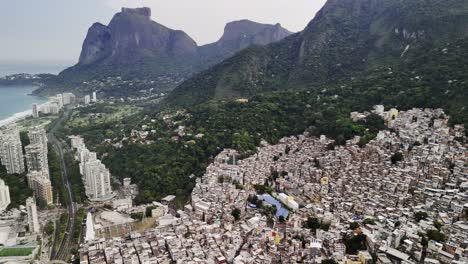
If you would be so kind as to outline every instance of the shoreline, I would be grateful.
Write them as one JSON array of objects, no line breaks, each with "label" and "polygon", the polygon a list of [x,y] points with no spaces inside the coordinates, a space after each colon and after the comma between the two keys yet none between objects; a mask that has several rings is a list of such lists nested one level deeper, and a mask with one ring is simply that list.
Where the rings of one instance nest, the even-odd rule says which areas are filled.
[{"label": "shoreline", "polygon": [[18,121],[26,119],[28,116],[32,116],[32,109],[30,110],[28,110],[21,112],[16,113],[9,117],[4,119],[0,120],[0,127],[2,127]]},{"label": "shoreline", "polygon": [[[32,105],[31,103],[28,110],[26,110],[14,113],[6,118],[0,119],[0,128],[4,128],[3,127],[12,123],[23,120],[30,116],[32,116]],[[32,96],[37,97],[31,93],[39,87],[34,87],[36,88],[32,91],[27,93],[26,96]],[[43,103],[37,103],[37,104],[39,108],[47,103],[45,102]]]}]

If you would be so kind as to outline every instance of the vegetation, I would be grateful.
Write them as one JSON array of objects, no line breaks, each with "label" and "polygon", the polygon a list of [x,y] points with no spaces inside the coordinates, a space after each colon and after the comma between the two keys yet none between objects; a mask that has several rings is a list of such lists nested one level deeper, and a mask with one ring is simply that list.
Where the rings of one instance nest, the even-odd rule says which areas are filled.
[{"label": "vegetation", "polygon": [[53,222],[52,221],[48,221],[44,228],[45,233],[50,236],[54,233],[55,227]]},{"label": "vegetation", "polygon": [[425,212],[420,211],[416,212],[414,216],[416,221],[418,222],[422,220],[426,220],[428,216],[429,215]]},{"label": "vegetation", "polygon": [[438,230],[430,230],[427,232],[427,236],[429,240],[433,240],[439,242],[445,242],[446,240],[446,236]]},{"label": "vegetation", "polygon": [[236,208],[232,210],[231,214],[235,219],[236,221],[240,220],[241,214],[241,213],[240,209]]},{"label": "vegetation", "polygon": [[130,216],[132,219],[139,221],[142,221],[143,217],[144,217],[144,213],[142,212],[138,212],[136,213],[131,213]]},{"label": "vegetation", "polygon": [[364,225],[375,225],[375,220],[370,218],[366,218],[363,222]]},{"label": "vegetation", "polygon": [[48,149],[48,156],[49,168],[51,183],[53,188],[54,202],[57,198],[63,206],[68,205],[69,198],[63,180],[61,171],[60,160],[58,153],[57,153],[50,143]]},{"label": "vegetation", "polygon": [[77,244],[81,241],[79,241],[82,230],[83,222],[86,216],[86,212],[85,208],[82,207],[77,210],[75,220],[75,227],[73,235],[73,239]]},{"label": "vegetation", "polygon": [[0,165],[0,177],[5,183],[9,188],[10,194],[10,198],[11,202],[7,209],[17,208],[21,205],[25,205],[27,198],[32,196],[33,194],[32,190],[28,186],[25,174],[17,175],[8,175],[5,167]]},{"label": "vegetation", "polygon": [[58,229],[58,241],[60,241],[60,243],[63,239],[66,231],[68,220],[68,214],[69,213],[65,212],[61,214],[57,225]]},{"label": "vegetation", "polygon": [[366,244],[366,236],[362,234],[358,234],[358,235],[345,236],[343,239],[344,243],[346,247],[346,253],[355,255],[360,250],[365,250],[367,249]]},{"label": "vegetation", "polygon": [[34,248],[2,248],[4,249],[0,249],[0,257],[4,257],[19,256],[29,256],[34,250]]},{"label": "vegetation", "polygon": [[403,160],[404,158],[403,154],[401,152],[397,152],[391,156],[391,161],[393,165],[394,163],[394,165]]},{"label": "vegetation", "polygon": [[65,156],[65,161],[67,168],[68,175],[72,189],[73,194],[76,202],[79,203],[84,203],[86,200],[86,196],[85,189],[79,167],[79,162],[75,161],[71,153],[66,153]]},{"label": "vegetation", "polygon": [[303,227],[306,228],[310,229],[314,231],[318,229],[322,229],[323,230],[328,231],[330,225],[328,224],[320,223],[318,219],[313,217],[308,217],[307,221],[304,223]]},{"label": "vegetation", "polygon": [[356,222],[352,222],[351,224],[350,222],[349,229],[354,230],[355,230],[361,226]]},{"label": "vegetation", "polygon": [[324,259],[326,260],[322,260],[322,264],[338,264],[338,262],[337,262],[333,259]]}]

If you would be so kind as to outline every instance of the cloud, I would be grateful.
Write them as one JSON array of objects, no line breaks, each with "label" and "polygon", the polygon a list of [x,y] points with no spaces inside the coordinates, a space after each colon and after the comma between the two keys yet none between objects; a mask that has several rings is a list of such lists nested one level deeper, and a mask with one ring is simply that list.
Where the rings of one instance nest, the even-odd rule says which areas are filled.
[{"label": "cloud", "polygon": [[183,30],[186,32],[200,44],[203,44],[215,41],[222,35],[224,25],[229,22],[242,19],[249,19],[257,22],[274,24],[279,23],[291,31],[301,31],[315,15],[316,12],[322,7],[326,0],[107,0],[107,5],[117,12],[122,7],[139,7],[146,6],[152,8],[152,19],[171,28]]}]

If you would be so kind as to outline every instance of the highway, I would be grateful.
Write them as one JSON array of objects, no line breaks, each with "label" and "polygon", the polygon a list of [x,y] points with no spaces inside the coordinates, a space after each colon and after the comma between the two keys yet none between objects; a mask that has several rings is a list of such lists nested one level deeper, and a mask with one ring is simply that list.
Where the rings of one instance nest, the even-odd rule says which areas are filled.
[{"label": "highway", "polygon": [[75,199],[72,190],[65,161],[64,154],[64,146],[66,146],[66,143],[60,141],[56,136],[56,131],[60,128],[62,124],[67,118],[68,112],[66,112],[61,114],[59,118],[52,123],[49,129],[48,134],[48,140],[58,154],[59,155],[61,170],[62,178],[69,196],[69,204],[67,205],[68,209],[68,221],[66,231],[62,240],[57,250],[55,246],[57,242],[57,231],[55,237],[53,249],[51,253],[51,260],[59,260],[68,261],[68,257],[70,252],[70,245],[72,241],[75,228],[76,206]]}]

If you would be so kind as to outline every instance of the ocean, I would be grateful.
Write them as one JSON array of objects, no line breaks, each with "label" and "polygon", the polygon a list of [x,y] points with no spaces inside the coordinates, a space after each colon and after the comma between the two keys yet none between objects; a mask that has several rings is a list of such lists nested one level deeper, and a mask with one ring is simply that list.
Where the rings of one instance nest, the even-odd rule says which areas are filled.
[{"label": "ocean", "polygon": [[30,96],[31,92],[38,88],[37,87],[31,86],[0,86],[0,121],[8,118],[14,116],[12,115],[23,113],[27,111],[32,111],[32,104],[36,103],[39,104],[45,103],[48,99],[35,96]]},{"label": "ocean", "polygon": [[[0,127],[14,119],[30,115],[32,111],[32,104],[36,103],[41,104],[46,102],[48,98],[43,98],[29,95],[38,87],[32,86],[0,86]],[[45,73],[57,74],[67,67],[63,65],[51,65],[29,64],[0,64],[0,77],[18,73],[28,73],[32,74]]]}]

